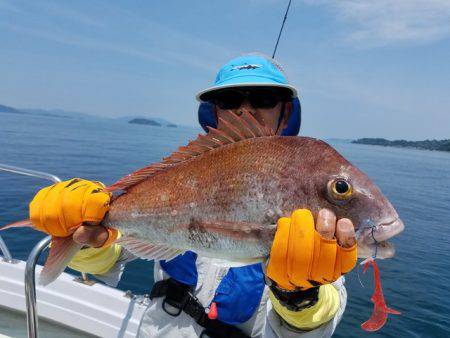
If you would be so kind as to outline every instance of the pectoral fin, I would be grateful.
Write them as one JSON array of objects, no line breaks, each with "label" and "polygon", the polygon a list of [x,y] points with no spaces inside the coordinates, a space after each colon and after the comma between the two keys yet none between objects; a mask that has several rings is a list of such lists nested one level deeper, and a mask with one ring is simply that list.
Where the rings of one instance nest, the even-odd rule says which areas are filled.
[{"label": "pectoral fin", "polygon": [[181,254],[182,254],[186,251],[164,245],[150,244],[146,242],[136,238],[129,236],[123,236],[115,242],[121,245],[126,249],[136,256],[144,259],[151,260],[170,260]]},{"label": "pectoral fin", "polygon": [[233,261],[224,259],[212,258],[211,259],[211,263],[214,265],[221,267],[241,267],[263,262],[267,259],[263,257],[255,257],[257,258],[252,258],[240,260],[235,260]]}]

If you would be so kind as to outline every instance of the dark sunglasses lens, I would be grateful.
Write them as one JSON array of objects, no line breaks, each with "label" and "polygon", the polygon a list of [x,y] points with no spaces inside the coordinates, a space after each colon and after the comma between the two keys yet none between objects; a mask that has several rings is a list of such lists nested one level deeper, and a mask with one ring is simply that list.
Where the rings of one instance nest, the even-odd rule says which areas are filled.
[{"label": "dark sunglasses lens", "polygon": [[280,95],[279,95],[274,91],[272,90],[260,89],[258,90],[252,91],[249,95],[249,100],[251,105],[255,108],[271,108],[275,107],[280,100]]},{"label": "dark sunglasses lens", "polygon": [[241,106],[241,105],[244,100],[244,96],[241,92],[237,91],[228,90],[224,90],[216,94],[216,95],[213,101],[220,109],[235,109]]}]

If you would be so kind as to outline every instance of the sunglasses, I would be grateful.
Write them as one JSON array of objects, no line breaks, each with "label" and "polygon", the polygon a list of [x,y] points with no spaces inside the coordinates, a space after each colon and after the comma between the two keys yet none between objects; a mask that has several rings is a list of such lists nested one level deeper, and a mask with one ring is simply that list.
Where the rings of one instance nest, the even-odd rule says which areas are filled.
[{"label": "sunglasses", "polygon": [[214,94],[211,100],[213,104],[217,105],[221,109],[236,109],[240,107],[246,99],[247,99],[251,106],[256,109],[260,108],[261,109],[273,108],[280,102],[287,102],[290,98],[290,92],[269,88],[254,88],[246,90],[228,89],[221,90]]}]

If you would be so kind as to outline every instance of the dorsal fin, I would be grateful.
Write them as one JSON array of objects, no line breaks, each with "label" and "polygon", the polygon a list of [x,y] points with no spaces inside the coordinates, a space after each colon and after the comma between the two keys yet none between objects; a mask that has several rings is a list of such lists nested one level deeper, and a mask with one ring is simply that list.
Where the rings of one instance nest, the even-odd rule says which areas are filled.
[{"label": "dorsal fin", "polygon": [[208,126],[208,134],[205,135],[199,134],[196,140],[189,142],[187,146],[183,146],[162,161],[140,169],[122,178],[107,188],[108,191],[126,190],[133,186],[154,175],[178,164],[196,157],[211,150],[219,148],[227,144],[233,143],[252,138],[268,136],[274,136],[274,131],[258,122],[250,112],[245,111],[239,116],[230,111],[225,111],[227,119],[219,117],[219,121],[223,127],[222,131]]}]

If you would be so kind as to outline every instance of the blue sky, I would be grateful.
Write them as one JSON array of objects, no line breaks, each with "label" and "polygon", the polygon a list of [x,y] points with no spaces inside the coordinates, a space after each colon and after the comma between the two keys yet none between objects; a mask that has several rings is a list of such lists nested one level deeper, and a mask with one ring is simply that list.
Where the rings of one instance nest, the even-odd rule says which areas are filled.
[{"label": "blue sky", "polygon": [[[275,0],[207,1],[34,1],[0,0],[0,104],[23,108],[56,108],[105,116],[142,115],[164,117],[179,124],[196,125],[197,103],[194,98],[196,92],[212,83],[218,68],[231,58],[243,53],[256,51],[271,54],[287,2]],[[294,0],[277,53],[277,59],[284,67],[291,82],[299,89],[303,107],[302,134],[325,138],[379,137],[417,139],[450,137],[450,0],[389,0],[366,1],[344,0]]]}]

